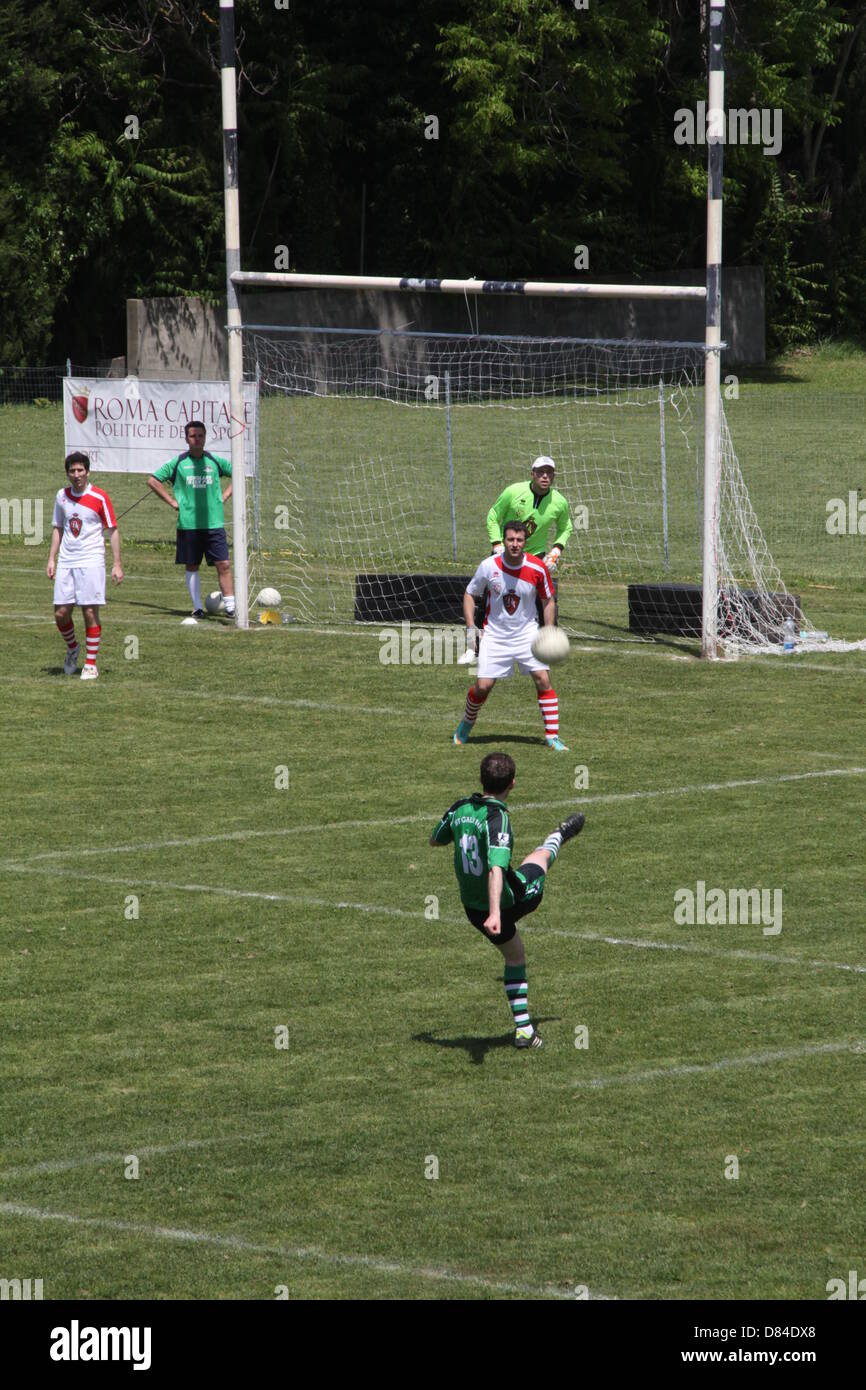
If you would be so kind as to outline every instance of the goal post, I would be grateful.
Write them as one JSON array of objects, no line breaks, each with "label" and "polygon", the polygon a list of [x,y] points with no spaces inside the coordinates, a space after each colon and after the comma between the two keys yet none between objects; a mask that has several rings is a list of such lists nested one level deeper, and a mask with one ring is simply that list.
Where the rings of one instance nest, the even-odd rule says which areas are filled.
[{"label": "goal post", "polygon": [[[684,509],[694,518],[695,475],[700,453],[690,402],[705,378],[702,343],[411,332],[259,324],[254,295],[244,295],[245,371],[260,382],[262,397],[261,515],[278,506],[305,520],[303,541],[330,591],[321,616],[346,620],[346,595],[337,595],[334,574],[364,567],[352,549],[366,544],[355,517],[322,519],[304,493],[303,466],[312,468],[305,483],[317,489],[323,480],[347,510],[363,496],[370,534],[402,533],[405,544],[378,550],[375,565],[390,576],[446,567],[458,558],[471,574],[487,544],[483,516],[505,485],[529,475],[532,458],[546,452],[558,461],[557,485],[575,506],[592,510],[591,535],[585,537],[577,572],[608,584],[667,577],[654,564],[655,552],[664,555],[665,487],[664,392],[672,392],[674,409],[688,417],[687,444],[681,437],[679,487],[672,476],[672,493],[679,498],[678,537],[682,541]],[[238,272],[232,278],[239,291],[275,290],[397,291],[426,295],[555,297],[610,300],[633,295],[633,287],[603,284],[310,275],[278,272]],[[447,458],[449,517],[439,514],[433,464],[418,467],[411,494],[382,506],[378,495],[407,445],[383,408],[387,400],[445,414],[441,432]],[[286,404],[282,427],[285,489],[296,488],[294,500],[269,493],[267,473],[274,471],[272,429],[280,395]],[[639,299],[699,303],[707,297],[704,285],[638,285]],[[442,546],[428,547],[418,536],[412,509],[422,512],[425,498],[443,532]],[[473,514],[474,540],[466,540],[468,491],[464,481],[470,462],[486,501],[481,515]],[[629,424],[617,438],[615,406],[653,403],[652,418]],[[342,475],[319,444],[310,421],[317,410],[322,433],[331,432],[333,449],[348,463]],[[430,458],[439,456],[438,427],[428,419],[404,429],[429,437]],[[309,594],[295,597],[299,613],[312,618],[317,608]],[[285,537],[270,536],[271,567],[285,548]],[[689,554],[688,574],[700,578],[700,560]],[[455,516],[455,461],[463,516]],[[482,414],[491,437],[484,454]],[[372,399],[384,403],[377,415]]]},{"label": "goal post", "polygon": [[[704,301],[706,322],[702,369],[704,408],[700,586],[700,632],[704,657],[718,656],[720,642],[740,626],[766,641],[770,627],[780,627],[788,607],[761,593],[762,574],[746,574],[765,610],[755,625],[751,621],[738,575],[725,568],[730,556],[746,555],[748,562],[770,560],[762,535],[721,537],[723,489],[739,514],[734,517],[734,534],[742,522],[757,527],[730,442],[720,396],[723,122],[708,125],[707,228],[706,284],[698,286],[462,279],[402,276],[333,275],[241,270],[238,208],[234,0],[221,0],[221,62],[226,222],[226,266],[230,390],[233,415],[239,424],[238,437],[233,439],[235,577],[239,626],[249,626],[247,508],[241,460],[243,333],[238,294],[249,289],[300,289],[385,291],[472,296],[497,295],[566,300]],[[711,118],[724,114],[724,0],[707,0],[708,52],[708,113]],[[452,560],[458,556],[452,433],[452,376],[446,372],[446,415],[451,516]],[[665,577],[668,573],[668,495],[671,483],[664,436],[664,381],[658,400],[661,432],[659,455],[663,494],[660,501],[664,524]],[[287,382],[282,388],[264,374],[258,357],[253,367],[265,390],[304,393]],[[578,376],[564,383],[565,391],[586,395],[586,383]],[[362,447],[356,459],[356,479],[363,490],[365,466]],[[720,607],[730,619],[725,633],[719,633]],[[259,536],[259,482],[256,478],[256,532]],[[325,391],[353,390],[325,380]],[[621,386],[616,381],[610,399],[617,402]],[[727,482],[723,476],[725,447],[728,466]],[[665,345],[645,344],[654,352]],[[587,479],[597,464],[590,460]]]}]

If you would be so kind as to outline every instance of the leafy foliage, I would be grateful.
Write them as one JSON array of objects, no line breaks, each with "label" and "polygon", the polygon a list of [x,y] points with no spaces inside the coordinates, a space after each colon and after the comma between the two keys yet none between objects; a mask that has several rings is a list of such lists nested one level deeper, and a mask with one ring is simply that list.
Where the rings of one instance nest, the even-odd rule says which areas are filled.
[{"label": "leafy foliage", "polygon": [[[567,0],[376,0],[357,8],[331,0],[279,9],[269,0],[240,0],[237,7],[240,165],[244,264],[269,268],[279,246],[288,245],[291,264],[318,270],[471,274],[569,278],[577,242],[590,247],[590,274],[655,274],[703,262],[706,149],[674,143],[676,113],[706,97],[706,41],[699,6],[672,0],[612,0],[580,10]],[[0,14],[0,359],[33,361],[61,351],[85,360],[121,350],[124,300],[130,295],[219,294],[224,280],[218,10],[215,0],[59,0],[51,4],[9,0]],[[783,149],[771,158],[758,145],[730,144],[725,151],[725,261],[760,260],[766,267],[770,341],[781,348],[825,332],[857,332],[866,306],[863,122],[866,117],[866,1],[729,0],[726,106],[781,112]],[[138,120],[138,139],[128,139],[130,116]]]}]

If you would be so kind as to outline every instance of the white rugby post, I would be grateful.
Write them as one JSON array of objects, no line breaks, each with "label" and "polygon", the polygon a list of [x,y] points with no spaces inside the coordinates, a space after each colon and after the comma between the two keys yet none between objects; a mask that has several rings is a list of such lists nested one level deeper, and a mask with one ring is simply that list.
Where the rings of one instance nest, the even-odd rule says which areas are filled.
[{"label": "white rugby post", "polygon": [[719,655],[718,630],[720,464],[721,406],[720,390],[723,161],[725,123],[724,108],[724,32],[725,0],[710,0],[708,46],[708,172],[707,195],[705,381],[703,546],[702,559],[702,656],[712,659]]},{"label": "white rugby post", "polygon": [[249,628],[249,607],[246,525],[242,323],[234,277],[241,265],[239,205],[234,0],[220,0],[221,85],[224,167],[224,196],[226,235],[227,330],[231,428],[233,563],[237,627]]}]

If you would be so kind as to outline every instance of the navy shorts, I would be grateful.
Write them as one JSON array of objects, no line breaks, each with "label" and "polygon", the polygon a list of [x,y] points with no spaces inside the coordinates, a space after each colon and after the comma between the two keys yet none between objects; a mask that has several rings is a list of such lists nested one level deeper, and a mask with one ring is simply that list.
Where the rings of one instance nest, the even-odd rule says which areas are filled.
[{"label": "navy shorts", "polygon": [[517,870],[507,869],[505,878],[515,898],[514,905],[500,910],[501,930],[499,935],[494,936],[483,925],[489,913],[483,910],[463,906],[469,920],[488,940],[498,945],[506,943],[514,937],[518,921],[536,910],[542,900],[545,881],[545,871],[538,864],[529,864]]},{"label": "navy shorts", "polygon": [[176,535],[176,563],[188,566],[199,566],[202,558],[206,558],[208,565],[213,566],[215,562],[230,559],[225,527],[213,529],[178,529]]}]

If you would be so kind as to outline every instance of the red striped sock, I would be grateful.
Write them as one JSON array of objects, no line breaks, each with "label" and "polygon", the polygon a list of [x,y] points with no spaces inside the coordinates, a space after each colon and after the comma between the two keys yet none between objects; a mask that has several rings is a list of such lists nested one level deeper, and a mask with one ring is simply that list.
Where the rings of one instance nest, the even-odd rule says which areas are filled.
[{"label": "red striped sock", "polygon": [[75,636],[74,622],[70,619],[64,620],[56,616],[55,620],[58,628],[65,641],[69,651],[77,649],[77,640]]},{"label": "red striped sock", "polygon": [[558,735],[559,729],[559,713],[558,698],[554,689],[538,693],[538,701],[544,723],[545,736],[549,738]]},{"label": "red striped sock", "polygon": [[86,628],[86,665],[91,666],[95,666],[100,642],[101,630],[101,625]]},{"label": "red striped sock", "polygon": [[467,695],[463,718],[466,723],[470,725],[474,725],[481,707],[486,700],[489,692],[479,692],[473,683]]}]

